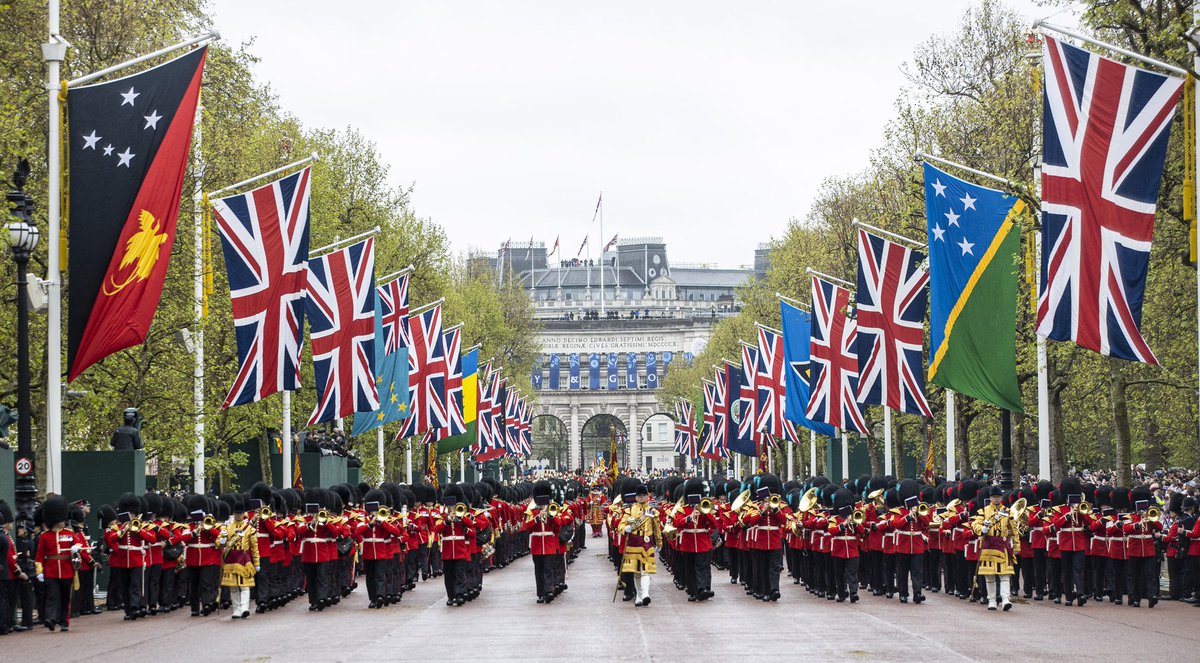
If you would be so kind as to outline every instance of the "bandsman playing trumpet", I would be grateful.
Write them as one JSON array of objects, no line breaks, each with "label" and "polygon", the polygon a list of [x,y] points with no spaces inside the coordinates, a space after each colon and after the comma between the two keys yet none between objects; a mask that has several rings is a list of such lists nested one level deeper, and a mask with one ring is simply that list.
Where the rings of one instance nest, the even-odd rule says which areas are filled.
[{"label": "bandsman playing trumpet", "polygon": [[181,537],[185,543],[185,561],[188,571],[188,593],[192,617],[211,614],[217,607],[217,596],[220,578],[221,558],[216,546],[222,528],[211,514],[212,507],[203,495],[193,495],[188,498],[187,504],[189,511],[190,529]]},{"label": "bandsman playing trumpet", "polygon": [[998,486],[991,486],[988,493],[989,501],[985,506],[981,515],[974,518],[972,528],[980,540],[980,552],[977,574],[984,581],[987,592],[988,610],[997,611],[997,595],[1003,610],[1008,611],[1012,606],[1010,599],[1010,580],[1015,571],[1015,565],[1020,543],[1017,528],[1017,516],[1025,507],[1025,500],[1019,500],[1010,511],[1003,506],[1004,491]]},{"label": "bandsman playing trumpet", "polygon": [[388,499],[380,489],[371,489],[363,496],[366,518],[355,525],[355,535],[362,541],[363,566],[370,610],[382,608],[389,599],[391,593],[388,589],[386,568],[394,556],[396,540],[401,536],[401,532],[390,509],[382,504]]},{"label": "bandsman playing trumpet", "polygon": [[858,590],[859,586],[858,569],[860,540],[862,535],[862,528],[866,515],[864,511],[855,509],[855,494],[848,489],[839,487],[833,495],[834,515],[826,525],[832,541],[831,557],[833,568],[833,587],[828,588],[828,592],[836,592],[836,602],[844,602],[848,597],[851,603],[859,601]]},{"label": "bandsman playing trumpet", "polygon": [[909,596],[909,579],[911,576],[914,604],[921,604],[925,599],[923,592],[923,561],[926,548],[926,533],[931,517],[929,505],[920,502],[919,487],[914,479],[905,479],[898,484],[899,495],[905,505],[895,513],[890,515],[890,528],[896,537],[896,584],[901,603],[907,603]]},{"label": "bandsman playing trumpet", "polygon": [[703,601],[714,596],[711,587],[712,537],[720,526],[707,482],[693,478],[684,484],[685,505],[674,513],[672,522],[677,532],[678,558],[689,601]]},{"label": "bandsman playing trumpet", "polygon": [[753,484],[759,503],[746,507],[741,516],[741,522],[747,529],[747,545],[751,558],[751,580],[752,594],[755,598],[766,601],[776,601],[780,598],[779,579],[783,566],[782,556],[783,532],[788,525],[792,512],[780,495],[782,484],[777,476],[767,473],[754,477]]},{"label": "bandsman playing trumpet", "polygon": [[542,480],[535,483],[533,489],[533,502],[529,505],[522,528],[529,536],[529,545],[534,564],[535,584],[538,603],[550,603],[560,593],[559,584],[555,582],[555,566],[564,553],[559,535],[562,528],[570,525],[574,517],[569,512],[551,501],[553,488],[550,482]]},{"label": "bandsman playing trumpet", "polygon": [[[1056,534],[1061,566],[1062,591],[1069,607],[1078,598],[1078,605],[1082,607],[1088,601],[1084,581],[1084,561],[1087,548],[1086,531],[1091,528],[1094,518],[1091,512],[1091,505],[1083,500],[1082,486],[1077,478],[1068,477],[1061,480],[1055,499],[1059,505],[1055,510],[1051,521],[1053,530]],[[1065,504],[1059,501],[1060,496],[1065,498]]]},{"label": "bandsman playing trumpet", "polygon": [[1159,577],[1156,548],[1157,540],[1163,535],[1159,509],[1150,507],[1150,489],[1143,485],[1133,488],[1130,493],[1134,511],[1125,523],[1123,529],[1127,541],[1126,546],[1128,558],[1126,562],[1127,584],[1130,607],[1140,607],[1141,599],[1146,598],[1151,609],[1158,603]]},{"label": "bandsman playing trumpet", "polygon": [[144,607],[145,569],[147,558],[147,545],[157,541],[157,536],[144,527],[139,515],[143,512],[141,500],[131,493],[126,493],[118,499],[118,522],[105,533],[105,540],[111,550],[110,567],[120,594],[125,600],[125,620],[133,620],[146,615]]},{"label": "bandsman playing trumpet", "polygon": [[463,606],[467,599],[467,566],[471,558],[471,549],[468,541],[475,536],[475,524],[462,487],[458,485],[449,485],[444,491],[441,508],[435,515],[432,531],[441,536],[442,543],[441,558],[448,606]]}]

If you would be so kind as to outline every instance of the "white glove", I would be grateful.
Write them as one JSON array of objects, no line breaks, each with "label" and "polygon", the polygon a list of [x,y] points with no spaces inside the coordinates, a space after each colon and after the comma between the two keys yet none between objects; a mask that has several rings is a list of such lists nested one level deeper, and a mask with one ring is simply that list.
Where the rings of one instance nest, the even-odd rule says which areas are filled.
[{"label": "white glove", "polygon": [[44,574],[39,573],[36,577],[38,582],[44,582]]},{"label": "white glove", "polygon": [[255,566],[255,572],[257,573],[261,572],[261,567],[259,566]]},{"label": "white glove", "polygon": [[630,534],[632,531],[632,527],[630,526],[626,526],[624,529],[624,530],[626,534]]}]

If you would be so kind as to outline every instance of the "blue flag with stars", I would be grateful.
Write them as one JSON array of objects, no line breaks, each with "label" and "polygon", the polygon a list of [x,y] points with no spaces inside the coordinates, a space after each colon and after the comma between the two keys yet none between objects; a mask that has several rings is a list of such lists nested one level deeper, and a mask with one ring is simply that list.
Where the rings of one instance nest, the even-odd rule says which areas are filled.
[{"label": "blue flag with stars", "polygon": [[380,408],[372,412],[359,412],[355,414],[351,434],[355,436],[368,432],[377,428],[409,417],[408,398],[409,393],[408,376],[408,348],[403,346],[387,355],[383,318],[384,312],[382,307],[377,306],[375,313],[375,374],[376,388],[379,396]]},{"label": "blue flag with stars", "polygon": [[810,368],[811,315],[786,302],[780,301],[781,308],[785,369],[785,390],[786,396],[785,419],[814,431],[819,435],[831,437],[835,435],[834,428],[828,424],[811,421],[805,417],[810,396],[809,374]]}]

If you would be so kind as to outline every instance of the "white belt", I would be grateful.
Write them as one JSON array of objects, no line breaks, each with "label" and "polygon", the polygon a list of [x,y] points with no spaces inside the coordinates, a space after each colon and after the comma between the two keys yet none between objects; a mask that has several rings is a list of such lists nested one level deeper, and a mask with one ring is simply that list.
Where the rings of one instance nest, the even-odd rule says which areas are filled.
[{"label": "white belt", "polygon": [[118,549],[130,551],[143,551],[144,547],[140,546],[136,546],[118,545]]},{"label": "white belt", "polygon": [[1128,535],[1128,539],[1150,539],[1154,537],[1152,535],[1144,534],[1139,535]]},{"label": "white belt", "polygon": [[1068,533],[1069,532],[1082,532],[1084,528],[1080,527],[1073,528],[1060,528],[1060,532]]},{"label": "white belt", "polygon": [[256,534],[257,538],[270,538],[270,535],[267,533],[258,533]]},{"label": "white belt", "polygon": [[376,544],[388,543],[391,539],[379,538],[364,538],[363,541],[365,543],[378,543]]},{"label": "white belt", "polygon": [[196,549],[209,548],[214,548],[215,544],[210,543],[208,544],[188,544],[187,547]]},{"label": "white belt", "polygon": [[678,531],[682,533],[694,533],[692,534],[708,533],[709,529],[683,529]]},{"label": "white belt", "polygon": [[[533,536],[553,536],[556,534],[553,532],[534,532],[529,535]],[[460,539],[463,537],[457,537]]]},{"label": "white belt", "polygon": [[304,542],[317,543],[333,543],[335,539],[329,538],[309,538],[304,540]]},{"label": "white belt", "polygon": [[[442,537],[442,541],[460,541],[465,540],[465,537],[461,536],[446,536]],[[549,534],[551,533],[546,533]]]},{"label": "white belt", "polygon": [[923,532],[917,531],[899,531],[895,533],[900,535],[915,536],[919,536],[923,535]]},{"label": "white belt", "polygon": [[857,540],[857,537],[849,535],[842,536],[836,536],[832,538],[835,540],[846,540],[848,541],[853,540]]},{"label": "white belt", "polygon": [[167,544],[164,542],[156,542],[149,544],[149,547],[163,547]]},{"label": "white belt", "polygon": [[750,529],[759,530],[774,531],[780,528],[777,526],[755,526]]}]

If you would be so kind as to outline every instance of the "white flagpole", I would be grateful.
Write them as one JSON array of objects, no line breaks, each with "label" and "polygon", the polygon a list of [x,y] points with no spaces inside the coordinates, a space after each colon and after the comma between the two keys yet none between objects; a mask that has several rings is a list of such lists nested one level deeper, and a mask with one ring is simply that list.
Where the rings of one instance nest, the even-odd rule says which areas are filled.
[{"label": "white flagpole", "polygon": [[[1048,383],[1048,354],[1047,339],[1035,331],[1037,359],[1038,429],[1038,476],[1040,480],[1052,480],[1050,458],[1050,425]],[[1035,249],[1037,254],[1036,273],[1036,283],[1040,284],[1041,276],[1042,243],[1040,229],[1035,234]],[[1041,195],[1041,164],[1039,159],[1034,170],[1035,191],[1039,200]]]},{"label": "white flagpole", "polygon": [[893,475],[893,461],[892,438],[892,412],[885,404],[884,409],[884,433],[885,455],[885,475]]},{"label": "white flagpole", "polygon": [[283,439],[283,453],[282,470],[283,480],[281,488],[290,488],[294,485],[293,468],[293,447],[290,414],[291,414],[291,392],[285,389],[282,393],[282,428],[281,435]]},{"label": "white flagpole", "polygon": [[460,482],[465,482],[465,455],[460,452]]},{"label": "white flagpole", "polygon": [[62,390],[62,342],[60,253],[62,238],[60,201],[62,169],[60,160],[61,140],[61,122],[59,98],[61,91],[60,67],[65,58],[68,45],[59,35],[60,0],[48,0],[48,42],[42,45],[42,53],[47,65],[48,123],[48,146],[47,155],[48,177],[48,233],[47,275],[46,280],[48,303],[47,354],[47,391],[46,414],[47,436],[46,491],[61,494]]},{"label": "white flagpole", "polygon": [[202,133],[203,97],[197,103],[194,128],[194,169],[196,184],[194,199],[193,226],[194,232],[194,257],[193,261],[194,277],[193,292],[194,324],[193,343],[194,365],[193,369],[194,433],[194,455],[193,492],[204,494],[205,478],[205,409],[204,386],[205,381],[204,348],[204,239],[203,207],[208,203],[203,193],[205,166],[202,151]]},{"label": "white flagpole", "polygon": [[[604,271],[605,249],[607,245],[601,249],[600,259],[601,263],[600,274],[600,313],[602,319],[605,314],[605,302]],[[600,225],[600,238],[602,242],[604,238],[602,198],[602,191],[598,201],[598,210]]]},{"label": "white flagpole", "polygon": [[956,432],[955,428],[956,416],[955,391],[948,389],[945,390],[946,406],[946,481],[955,481],[956,463]]},{"label": "white flagpole", "polygon": [[816,435],[815,431],[810,430],[810,477],[814,477],[817,476],[817,462]]},{"label": "white flagpole", "polygon": [[841,452],[842,460],[842,474],[841,479],[849,479],[848,458],[848,438],[845,430],[841,430],[842,444]]},{"label": "white flagpole", "polygon": [[385,479],[386,475],[385,468],[385,455],[384,450],[385,444],[383,427],[379,427],[377,429],[376,443],[379,468],[378,476],[378,480],[381,484]]},{"label": "white flagpole", "polygon": [[413,458],[411,440],[406,440],[406,481],[411,487],[413,479]]}]

